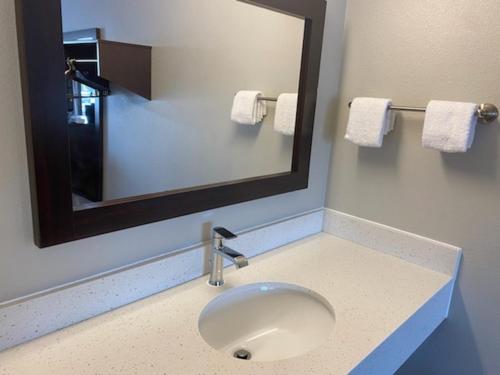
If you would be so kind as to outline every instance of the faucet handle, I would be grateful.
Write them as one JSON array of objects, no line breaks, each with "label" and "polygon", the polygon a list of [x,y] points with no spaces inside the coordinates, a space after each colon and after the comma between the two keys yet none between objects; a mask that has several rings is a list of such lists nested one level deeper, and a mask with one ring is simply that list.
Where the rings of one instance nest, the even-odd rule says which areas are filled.
[{"label": "faucet handle", "polygon": [[215,227],[214,229],[213,227],[213,232],[217,235],[224,239],[229,240],[237,238],[237,235],[222,227]]}]

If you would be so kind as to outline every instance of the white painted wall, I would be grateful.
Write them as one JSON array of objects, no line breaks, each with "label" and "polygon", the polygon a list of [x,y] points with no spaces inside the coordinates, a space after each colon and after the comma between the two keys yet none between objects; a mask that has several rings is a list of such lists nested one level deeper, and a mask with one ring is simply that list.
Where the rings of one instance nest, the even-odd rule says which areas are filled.
[{"label": "white painted wall", "polygon": [[261,90],[266,96],[276,96],[284,92],[298,92],[304,29],[304,20],[233,0],[62,0],[64,31],[101,27],[105,39],[153,46],[152,67],[153,101],[149,101],[113,86],[113,95],[105,99],[104,196],[106,200],[235,180],[291,171],[294,138],[273,131],[275,103],[269,103],[269,113],[262,125],[252,126],[239,125],[229,121],[234,94],[243,89]]},{"label": "white painted wall", "polygon": [[333,104],[336,100],[340,73],[345,6],[345,0],[329,0],[328,11],[313,149],[309,189],[279,196],[224,208],[88,239],[43,250],[37,249],[33,244],[26,155],[23,123],[14,11],[14,0],[0,1],[0,43],[2,50],[0,59],[0,175],[0,301],[4,301],[89,276],[194,243],[209,237],[205,229],[209,223],[226,226],[235,231],[323,206],[326,190],[326,183],[330,152],[330,135],[326,125],[333,122]]},{"label": "white painted wall", "polygon": [[440,99],[500,103],[500,50],[495,46],[500,38],[498,0],[475,1],[461,0],[380,0],[374,1],[350,0],[347,19],[345,59],[339,114],[334,129],[334,146],[327,203],[328,207],[459,246],[464,249],[464,260],[449,319],[428,341],[401,370],[401,374],[471,375],[498,374],[500,367],[500,286],[500,124],[479,127],[473,150],[464,155],[445,155],[421,148],[423,116],[419,114],[400,114],[395,132],[387,137],[383,148],[379,150],[359,149],[343,139],[348,115],[347,104],[349,99],[356,96],[392,97],[397,104],[423,106],[431,99]]}]

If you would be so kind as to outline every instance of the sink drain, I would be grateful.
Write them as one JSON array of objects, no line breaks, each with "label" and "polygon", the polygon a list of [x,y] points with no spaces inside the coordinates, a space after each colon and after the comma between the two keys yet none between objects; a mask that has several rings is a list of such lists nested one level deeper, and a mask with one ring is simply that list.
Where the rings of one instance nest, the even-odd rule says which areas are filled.
[{"label": "sink drain", "polygon": [[240,350],[238,350],[233,354],[234,358],[242,360],[250,360],[252,356],[250,352],[246,350],[242,349]]}]

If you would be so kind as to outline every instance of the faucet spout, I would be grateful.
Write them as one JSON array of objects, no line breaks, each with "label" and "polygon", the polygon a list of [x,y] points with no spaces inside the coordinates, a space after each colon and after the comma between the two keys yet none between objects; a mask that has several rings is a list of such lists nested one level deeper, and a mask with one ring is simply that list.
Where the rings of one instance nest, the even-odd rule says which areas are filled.
[{"label": "faucet spout", "polygon": [[225,246],[221,249],[215,250],[216,254],[217,253],[224,258],[230,260],[238,269],[243,268],[249,265],[248,259],[242,254],[226,246]]}]

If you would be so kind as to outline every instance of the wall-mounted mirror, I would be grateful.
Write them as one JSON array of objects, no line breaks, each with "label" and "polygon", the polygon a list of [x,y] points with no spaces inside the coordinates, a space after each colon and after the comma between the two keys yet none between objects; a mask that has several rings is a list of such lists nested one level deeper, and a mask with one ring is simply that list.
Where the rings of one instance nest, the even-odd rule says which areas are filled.
[{"label": "wall-mounted mirror", "polygon": [[35,226],[36,243],[41,247],[142,224],[295,190],[307,187],[310,153],[325,11],[324,0],[271,0],[249,1],[223,0],[50,0],[43,2],[16,0]]}]

